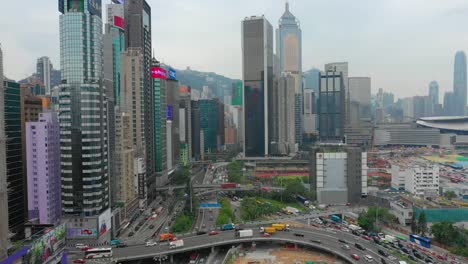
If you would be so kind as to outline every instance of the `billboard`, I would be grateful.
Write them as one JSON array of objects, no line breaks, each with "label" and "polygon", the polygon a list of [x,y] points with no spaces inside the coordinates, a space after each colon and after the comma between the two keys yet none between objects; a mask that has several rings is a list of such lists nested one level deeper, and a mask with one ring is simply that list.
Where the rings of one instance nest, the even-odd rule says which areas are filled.
[{"label": "billboard", "polygon": [[118,16],[114,16],[113,22],[114,20],[114,26],[116,27],[120,27],[118,28],[124,29],[124,19],[122,17]]},{"label": "billboard", "polygon": [[68,228],[66,229],[67,235],[67,237],[76,238],[97,238],[98,234],[97,229],[95,228]]},{"label": "billboard", "polygon": [[91,15],[95,15],[101,17],[102,15],[102,5],[101,1],[103,0],[87,0],[88,6],[88,10]]},{"label": "billboard", "polygon": [[166,79],[175,80],[176,80],[176,71],[174,69],[170,68],[169,69],[168,74],[168,78]]},{"label": "billboard", "polygon": [[25,257],[26,261],[22,263],[35,264],[40,264],[46,262],[59,252],[61,248],[65,246],[65,226],[66,225],[62,224],[53,229],[50,229],[45,232],[45,234],[38,239],[33,241],[29,250]]},{"label": "billboard", "polygon": [[108,209],[100,215],[99,216],[98,220],[99,226],[99,236],[101,236],[111,229],[111,219],[112,215],[111,213],[111,209]]},{"label": "billboard", "polygon": [[173,120],[173,107],[171,105],[167,105],[166,108],[166,119],[169,120]]},{"label": "billboard", "polygon": [[243,97],[242,89],[242,81],[239,80],[235,82],[237,83],[233,83],[232,92],[231,105],[236,106],[242,106],[242,95]]},{"label": "billboard", "polygon": [[164,69],[160,67],[152,67],[151,70],[151,77],[154,78],[162,79],[166,80],[167,78],[167,71]]}]

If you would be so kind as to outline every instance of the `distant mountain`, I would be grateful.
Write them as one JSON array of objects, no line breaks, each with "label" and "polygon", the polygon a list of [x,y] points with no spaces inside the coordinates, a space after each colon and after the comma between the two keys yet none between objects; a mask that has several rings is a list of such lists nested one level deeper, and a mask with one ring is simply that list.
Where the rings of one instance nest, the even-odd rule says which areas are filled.
[{"label": "distant mountain", "polygon": [[[51,87],[54,87],[59,85],[61,80],[61,71],[59,70],[52,69],[51,72]],[[21,84],[32,82],[31,81],[36,79],[40,79],[37,73],[33,73],[32,75],[25,78],[17,82]]]},{"label": "distant mountain", "polygon": [[[181,85],[191,86],[191,88],[198,90],[202,92],[203,86],[208,86],[213,96],[218,97],[222,100],[225,95],[231,95],[232,82],[233,83],[239,80],[233,79],[217,74],[213,72],[202,72],[194,70],[188,68],[184,70],[177,70],[177,78]],[[169,67],[168,65],[164,65],[162,66]]]}]

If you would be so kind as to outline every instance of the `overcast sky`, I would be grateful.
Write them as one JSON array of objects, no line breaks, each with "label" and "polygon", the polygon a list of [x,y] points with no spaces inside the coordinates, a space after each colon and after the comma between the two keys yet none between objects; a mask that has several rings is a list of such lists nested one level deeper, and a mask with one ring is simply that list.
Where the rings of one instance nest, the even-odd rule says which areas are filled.
[{"label": "overcast sky", "polygon": [[[452,90],[454,53],[458,50],[468,51],[468,1],[464,0],[290,0],[290,10],[300,21],[303,34],[303,70],[313,67],[322,69],[325,63],[348,60],[350,76],[368,76],[372,78],[373,92],[380,88],[393,92],[399,97],[426,94],[430,80],[437,80],[441,87],[441,97],[446,90]],[[152,7],[153,47],[158,59],[177,68],[189,67],[202,71],[211,71],[234,78],[241,78],[241,20],[247,16],[264,14],[275,28],[284,10],[285,0],[147,0]],[[57,0],[27,0],[23,1],[3,1],[0,13],[0,40],[4,54],[5,76],[18,80],[31,74],[35,69],[35,59],[41,56],[50,56],[55,68],[59,68],[59,14],[57,10]],[[104,5],[111,1],[103,0]]]}]

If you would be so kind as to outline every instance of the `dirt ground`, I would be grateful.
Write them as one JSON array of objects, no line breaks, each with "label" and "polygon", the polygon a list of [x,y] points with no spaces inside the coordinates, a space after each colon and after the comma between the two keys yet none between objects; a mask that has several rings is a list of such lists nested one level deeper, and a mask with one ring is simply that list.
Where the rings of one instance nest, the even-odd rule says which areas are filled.
[{"label": "dirt ground", "polygon": [[307,261],[333,263],[344,263],[331,256],[314,251],[301,249],[275,248],[270,249],[266,248],[260,248],[253,252],[248,252],[245,256],[241,256],[235,259],[233,263],[236,264],[300,264],[305,264]]}]

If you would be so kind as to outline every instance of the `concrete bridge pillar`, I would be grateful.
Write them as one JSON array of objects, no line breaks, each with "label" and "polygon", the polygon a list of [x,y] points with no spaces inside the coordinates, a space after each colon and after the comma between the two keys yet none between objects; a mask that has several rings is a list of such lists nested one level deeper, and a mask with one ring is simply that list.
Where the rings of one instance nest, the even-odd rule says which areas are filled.
[{"label": "concrete bridge pillar", "polygon": [[170,255],[170,263],[174,263],[173,255]]},{"label": "concrete bridge pillar", "polygon": [[213,245],[211,248],[211,253],[214,254],[215,252],[215,248]]}]

